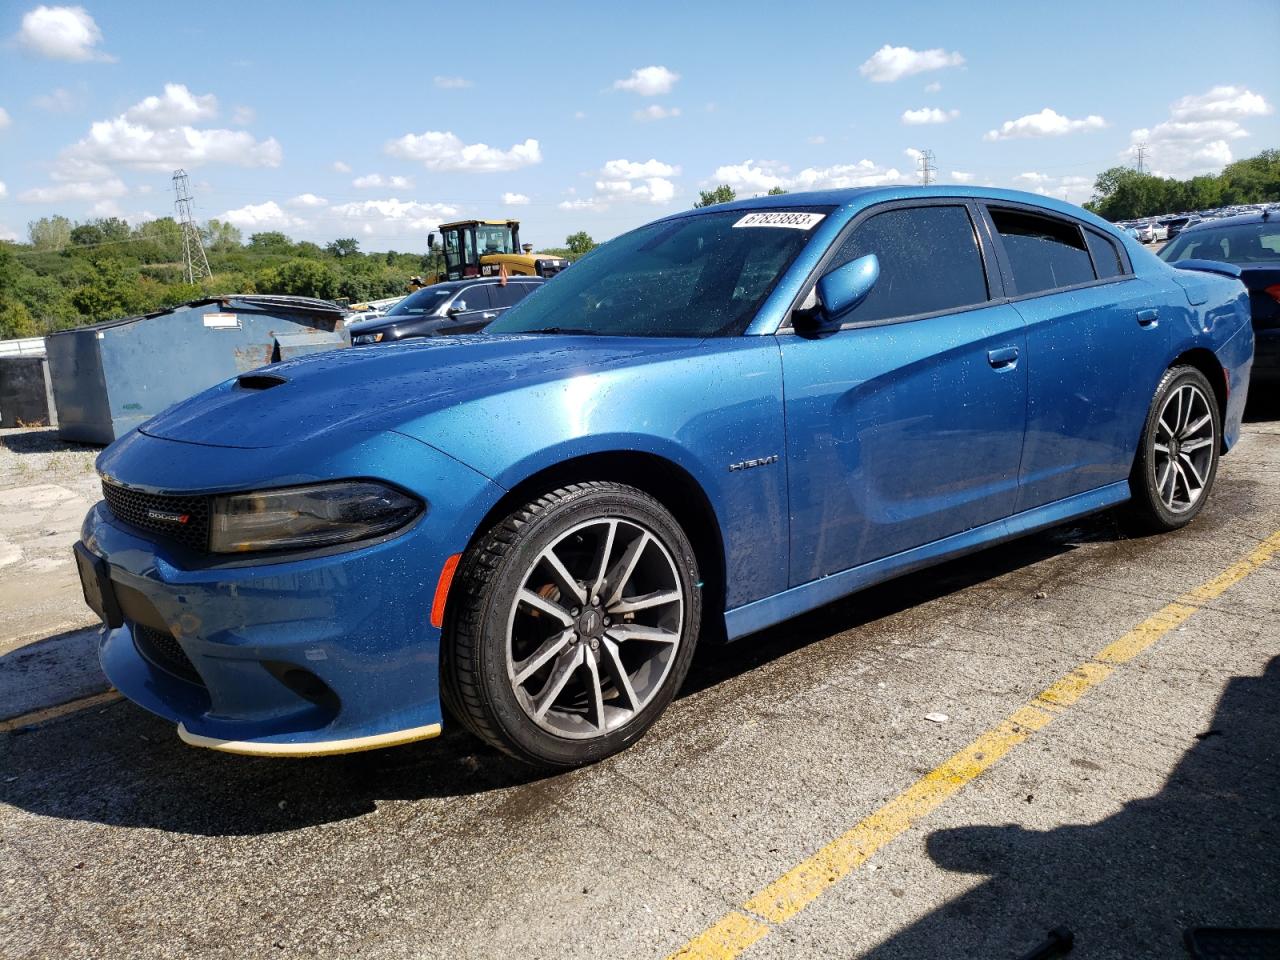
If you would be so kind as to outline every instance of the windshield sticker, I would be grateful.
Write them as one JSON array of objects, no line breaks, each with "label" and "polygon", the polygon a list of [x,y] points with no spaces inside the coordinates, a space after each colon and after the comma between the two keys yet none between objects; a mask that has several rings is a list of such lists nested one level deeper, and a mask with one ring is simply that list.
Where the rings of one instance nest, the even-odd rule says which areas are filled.
[{"label": "windshield sticker", "polygon": [[734,224],[734,228],[749,227],[769,227],[808,230],[812,228],[824,218],[826,214],[799,212],[773,211],[748,214]]}]

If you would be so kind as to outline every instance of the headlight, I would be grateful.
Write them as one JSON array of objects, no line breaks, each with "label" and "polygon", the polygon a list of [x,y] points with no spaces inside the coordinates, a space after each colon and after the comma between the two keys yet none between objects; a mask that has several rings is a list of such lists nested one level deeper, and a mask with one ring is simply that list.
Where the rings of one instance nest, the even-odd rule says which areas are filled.
[{"label": "headlight", "polygon": [[421,502],[391,487],[371,481],[343,481],[216,497],[213,502],[210,549],[219,553],[308,548],[345,543],[375,537],[402,527],[422,511]]},{"label": "headlight", "polygon": [[385,334],[381,332],[369,334],[360,334],[352,337],[352,345],[360,345],[378,343],[382,341]]}]

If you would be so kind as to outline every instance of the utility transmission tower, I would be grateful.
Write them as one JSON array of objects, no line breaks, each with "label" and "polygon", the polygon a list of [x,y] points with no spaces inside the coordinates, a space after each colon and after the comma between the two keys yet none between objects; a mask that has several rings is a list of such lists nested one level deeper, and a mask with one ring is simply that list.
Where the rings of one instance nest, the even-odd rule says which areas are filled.
[{"label": "utility transmission tower", "polygon": [[922,185],[927,186],[935,181],[937,170],[935,160],[935,156],[932,150],[926,149],[922,153],[918,160],[920,176]]},{"label": "utility transmission tower", "polygon": [[185,270],[188,283],[194,284],[198,280],[212,275],[204,248],[200,232],[194,218],[188,176],[184,170],[180,169],[175,171],[172,178],[175,194],[175,217],[181,229]]},{"label": "utility transmission tower", "polygon": [[1148,148],[1148,144],[1144,141],[1136,145],[1136,169],[1139,174],[1145,173],[1145,161]]}]

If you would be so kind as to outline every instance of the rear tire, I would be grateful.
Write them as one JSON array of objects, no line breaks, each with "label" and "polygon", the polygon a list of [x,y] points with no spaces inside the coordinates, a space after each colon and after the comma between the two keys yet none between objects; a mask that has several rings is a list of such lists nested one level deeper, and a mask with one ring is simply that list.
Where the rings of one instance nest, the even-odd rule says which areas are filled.
[{"label": "rear tire", "polygon": [[462,559],[442,639],[442,689],[447,710],[483,741],[519,759],[540,766],[564,768],[592,763],[628,747],[656,721],[684,680],[697,642],[702,612],[698,565],[688,537],[661,503],[638,489],[612,482],[589,482],[565,486],[529,502],[483,533]]},{"label": "rear tire", "polygon": [[1204,507],[1216,477],[1221,445],[1221,415],[1213,390],[1204,374],[1194,367],[1177,365],[1166,372],[1155,392],[1130,478],[1132,497],[1129,513],[1135,525],[1148,532],[1166,532],[1178,529],[1190,523]]}]

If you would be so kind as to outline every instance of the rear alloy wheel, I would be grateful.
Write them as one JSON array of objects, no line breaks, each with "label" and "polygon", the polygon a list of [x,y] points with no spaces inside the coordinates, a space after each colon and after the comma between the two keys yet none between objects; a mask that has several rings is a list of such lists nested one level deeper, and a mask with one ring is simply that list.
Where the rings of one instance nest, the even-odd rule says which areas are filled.
[{"label": "rear alloy wheel", "polygon": [[462,581],[446,631],[444,677],[447,706],[477,735],[516,757],[545,766],[573,766],[591,762],[623,748],[642,734],[669,703],[687,671],[701,615],[697,565],[687,537],[663,506],[643,492],[616,483],[575,484],[541,497],[512,514],[480,540],[463,561]]},{"label": "rear alloy wheel", "polygon": [[1134,512],[1141,525],[1156,532],[1173,530],[1188,524],[1202,509],[1216,476],[1221,440],[1220,411],[1213,391],[1203,373],[1193,367],[1175,367],[1167,372],[1156,392],[1143,434],[1141,449],[1131,476]]}]

